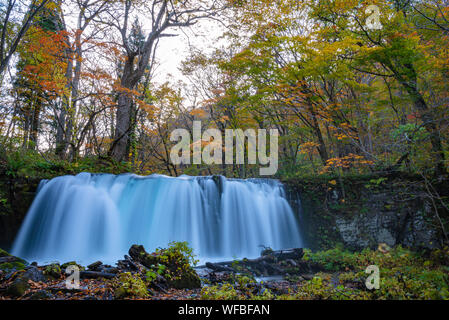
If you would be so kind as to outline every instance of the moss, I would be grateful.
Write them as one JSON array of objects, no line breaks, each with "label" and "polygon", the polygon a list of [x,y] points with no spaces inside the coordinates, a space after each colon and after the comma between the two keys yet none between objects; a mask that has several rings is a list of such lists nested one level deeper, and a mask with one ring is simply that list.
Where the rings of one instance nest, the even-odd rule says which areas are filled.
[{"label": "moss", "polygon": [[9,254],[9,253],[4,250],[0,248],[0,257],[12,256]]},{"label": "moss", "polygon": [[76,266],[78,267],[80,271],[84,271],[85,269],[84,267],[79,264],[75,261],[69,261],[71,262],[67,262],[61,265],[61,269],[64,270],[69,266]]},{"label": "moss", "polygon": [[26,291],[30,288],[30,286],[27,281],[26,281],[22,279],[18,278],[7,288],[7,292],[8,294],[16,297],[20,297],[24,295]]},{"label": "moss", "polygon": [[171,242],[168,248],[163,249],[161,247],[151,254],[146,252],[143,246],[139,245],[133,245],[129,251],[130,256],[136,259],[152,272],[157,273],[166,279],[169,285],[172,287],[180,289],[186,289],[201,288],[201,282],[199,277],[192,266],[196,264],[197,262],[194,257],[192,249],[188,247],[187,242]]},{"label": "moss", "polygon": [[147,298],[149,295],[145,282],[141,279],[139,275],[134,275],[129,272],[119,274],[118,279],[113,280],[112,285],[114,290],[114,294],[116,299],[122,299],[127,297],[136,298]]},{"label": "moss", "polygon": [[186,289],[201,288],[201,281],[199,277],[196,272],[192,270],[193,271],[188,271],[184,272],[181,276],[169,280],[168,282],[171,287],[178,289]]},{"label": "moss", "polygon": [[44,268],[43,273],[45,275],[53,278],[58,279],[61,277],[61,267],[58,263],[54,263],[49,265]]},{"label": "moss", "polygon": [[0,264],[0,270],[7,271],[7,272],[12,271],[16,271],[23,270],[27,267],[26,266],[23,262],[17,261],[13,261],[15,262],[9,262]]},{"label": "moss", "polygon": [[226,283],[220,286],[216,286],[204,287],[201,291],[201,299],[208,300],[235,300],[240,299],[242,298],[231,284]]}]

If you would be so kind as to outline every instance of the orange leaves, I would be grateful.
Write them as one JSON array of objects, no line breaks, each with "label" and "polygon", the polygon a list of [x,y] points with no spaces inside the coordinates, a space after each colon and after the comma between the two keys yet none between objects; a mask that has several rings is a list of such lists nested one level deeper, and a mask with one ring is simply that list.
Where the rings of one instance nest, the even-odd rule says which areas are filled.
[{"label": "orange leaves", "polygon": [[66,86],[65,74],[67,66],[67,61],[64,57],[64,53],[67,47],[65,39],[65,34],[61,32],[49,32],[38,27],[34,27],[31,34],[24,46],[24,50],[21,53],[21,59],[26,62],[21,74],[29,87],[46,93],[49,99],[54,99],[63,94]]},{"label": "orange leaves", "polygon": [[203,119],[206,118],[207,114],[207,113],[204,109],[200,108],[196,108],[198,109],[193,109],[190,113],[191,115],[196,117],[197,118]]},{"label": "orange leaves", "polygon": [[356,168],[360,168],[364,166],[369,166],[375,164],[371,161],[367,160],[362,156],[351,153],[350,152],[347,156],[328,159],[326,162],[326,166],[323,168],[321,173],[325,173],[331,171],[329,170],[340,168],[345,169]]}]

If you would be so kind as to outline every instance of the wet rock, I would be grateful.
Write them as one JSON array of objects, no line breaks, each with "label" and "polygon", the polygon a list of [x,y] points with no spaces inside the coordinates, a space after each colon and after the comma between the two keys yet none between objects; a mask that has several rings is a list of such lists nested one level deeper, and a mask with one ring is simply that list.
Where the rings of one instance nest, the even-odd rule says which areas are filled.
[{"label": "wet rock", "polygon": [[291,249],[274,251],[272,255],[277,259],[280,260],[292,259],[297,260],[301,259],[303,257],[304,253],[302,248],[295,248]]},{"label": "wet rock", "polygon": [[61,272],[62,274],[61,267],[59,264],[60,263],[54,263],[44,267],[43,274],[51,278],[58,279],[61,277]]},{"label": "wet rock", "polygon": [[312,280],[314,277],[314,275],[312,274],[303,274],[301,275],[303,279],[309,281],[307,280]]},{"label": "wet rock", "polygon": [[114,292],[114,295],[115,299],[120,300],[124,298],[128,295],[126,289],[122,287],[117,288]]},{"label": "wet rock", "polygon": [[151,268],[151,266],[156,265],[158,264],[160,260],[157,256],[153,255],[147,253],[142,245],[133,245],[129,250],[129,254],[132,258],[132,259],[141,263],[147,268]]},{"label": "wet rock", "polygon": [[178,289],[190,289],[201,288],[201,281],[198,275],[193,268],[189,265],[187,259],[180,254],[165,256],[165,258],[161,258],[161,255],[151,254],[146,252],[143,246],[139,245],[133,245],[129,250],[129,254],[134,261],[141,264],[146,268],[151,269],[159,265],[164,265],[171,276],[170,279],[167,279],[168,286]]},{"label": "wet rock", "polygon": [[228,266],[216,263],[214,263],[206,262],[206,267],[216,272],[234,272],[236,271],[232,268]]},{"label": "wet rock", "polygon": [[168,282],[169,286],[178,289],[188,289],[201,288],[201,281],[197,274],[193,271],[194,272],[190,272],[186,271],[188,272],[183,272],[181,276],[178,278],[168,280]]},{"label": "wet rock", "polygon": [[299,265],[292,259],[287,259],[286,262],[287,263],[295,267]]},{"label": "wet rock", "polygon": [[118,274],[120,272],[118,268],[113,267],[110,267],[106,268],[102,268],[102,272],[113,274]]},{"label": "wet rock", "polygon": [[103,272],[91,271],[80,271],[80,278],[83,279],[101,279],[99,278],[111,279],[115,277],[116,275],[117,274]]},{"label": "wet rock", "polygon": [[40,290],[34,293],[30,296],[30,300],[45,300],[52,299],[54,296],[50,293],[44,290]]},{"label": "wet rock", "polygon": [[119,269],[123,271],[135,271],[139,270],[139,267],[137,265],[129,256],[125,255],[125,260],[119,260],[117,263],[118,270]]},{"label": "wet rock", "polygon": [[96,261],[98,262],[95,262],[87,266],[88,270],[91,271],[101,271],[101,266],[104,264],[100,261]]},{"label": "wet rock", "polygon": [[270,248],[266,248],[261,252],[261,256],[263,256],[272,255],[274,252],[274,250]]},{"label": "wet rock", "polygon": [[30,288],[30,286],[26,280],[21,278],[17,278],[17,279],[13,281],[11,285],[7,288],[7,294],[8,294],[15,297],[20,297],[24,295],[26,291]]},{"label": "wet rock", "polygon": [[209,276],[209,281],[212,283],[219,283],[229,281],[232,277],[233,273],[227,272],[211,272]]},{"label": "wet rock", "polygon": [[0,257],[3,257],[10,256],[10,254],[4,250],[0,248]]},{"label": "wet rock", "polygon": [[75,262],[77,261],[69,261],[71,262],[67,262],[61,265],[61,269],[65,271],[66,268],[70,266],[74,266],[79,267],[77,268],[81,271],[84,271],[85,269],[85,268],[77,263]]},{"label": "wet rock", "polygon": [[[14,256],[12,256],[8,254],[7,256],[0,257],[0,270],[7,272],[23,270],[26,268],[27,262],[24,260]],[[2,253],[5,254],[5,252]]]},{"label": "wet rock", "polygon": [[30,280],[34,282],[45,282],[46,280],[46,278],[42,271],[40,270],[35,266],[31,266],[26,269],[26,270],[21,276],[21,278],[26,280]]}]

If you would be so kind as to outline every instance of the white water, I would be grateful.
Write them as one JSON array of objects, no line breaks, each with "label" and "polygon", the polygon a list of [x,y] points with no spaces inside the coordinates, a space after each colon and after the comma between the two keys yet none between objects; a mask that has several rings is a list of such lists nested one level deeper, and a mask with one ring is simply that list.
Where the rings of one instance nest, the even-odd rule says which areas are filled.
[{"label": "white water", "polygon": [[75,260],[84,263],[100,260],[111,264],[122,258],[132,244],[142,244],[148,252],[160,247],[166,247],[170,241],[187,241],[202,262],[240,258],[253,258],[260,255],[261,245],[278,250],[302,246],[297,219],[286,199],[282,185],[276,180],[232,180],[221,177],[192,177],[184,176],[177,178],[155,175],[147,177],[132,175],[116,175],[83,173],[76,176],[65,176],[42,182],[37,195],[14,242],[12,253],[30,261],[44,262],[57,261],[63,262]]}]

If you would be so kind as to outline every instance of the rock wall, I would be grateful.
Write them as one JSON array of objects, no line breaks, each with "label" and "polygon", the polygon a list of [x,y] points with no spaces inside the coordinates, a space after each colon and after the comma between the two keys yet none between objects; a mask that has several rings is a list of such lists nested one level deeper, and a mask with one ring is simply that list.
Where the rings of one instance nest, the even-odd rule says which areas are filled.
[{"label": "rock wall", "polygon": [[[369,247],[374,248],[380,243],[385,243],[391,246],[396,245],[413,248],[434,248],[440,246],[443,237],[432,200],[419,177],[366,176],[361,178],[330,179],[302,180],[298,179],[284,181],[292,204],[297,207],[300,201],[303,209],[300,214],[302,233],[306,246],[315,249],[325,249],[334,247],[336,243],[342,243],[348,248],[358,250]],[[438,207],[440,216],[447,216],[447,212],[443,212],[444,208]]]},{"label": "rock wall", "polygon": [[0,248],[7,250],[9,250],[25,216],[34,198],[40,179],[13,178],[5,175],[0,175]]}]

